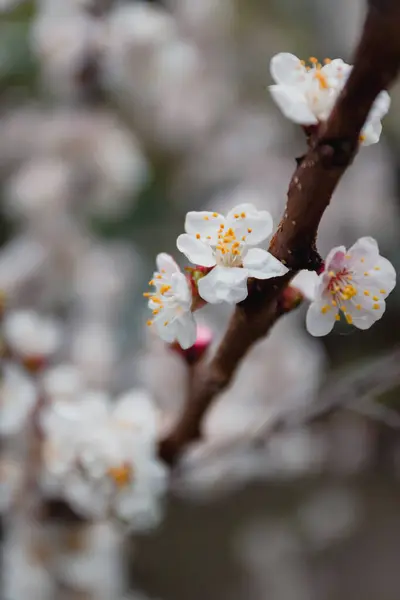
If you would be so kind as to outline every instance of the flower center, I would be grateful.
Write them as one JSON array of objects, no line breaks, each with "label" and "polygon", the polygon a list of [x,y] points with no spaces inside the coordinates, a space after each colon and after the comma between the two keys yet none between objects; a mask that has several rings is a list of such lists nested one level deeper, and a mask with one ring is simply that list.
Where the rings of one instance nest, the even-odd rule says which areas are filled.
[{"label": "flower center", "polygon": [[[216,260],[218,265],[229,267],[242,267],[242,256],[245,245],[244,243],[247,236],[242,236],[238,241],[235,231],[231,227],[225,231],[224,225],[221,225],[218,231],[218,242],[216,246]],[[245,213],[239,215],[235,215],[235,219],[240,217],[245,218]]]},{"label": "flower center", "polygon": [[[352,319],[351,315],[347,313],[345,303],[355,297],[358,292],[357,287],[352,283],[353,273],[345,268],[338,272],[331,271],[328,273],[330,280],[327,289],[332,297],[330,301],[321,308],[321,313],[325,314],[330,311],[332,307],[337,308],[342,311],[348,323],[352,324]],[[355,306],[359,311],[363,307],[359,304]],[[340,316],[339,312],[335,319],[340,320]]]},{"label": "flower center", "polygon": [[[312,71],[314,79],[318,81],[320,89],[325,90],[330,88],[330,85],[328,84],[328,80],[325,74],[322,70],[322,64],[318,60],[318,59],[314,57],[310,57],[309,60],[310,65],[307,65],[305,61],[300,61],[302,67],[304,67],[308,71]],[[331,59],[327,58],[323,61],[325,65],[330,63]]]},{"label": "flower center", "polygon": [[108,468],[108,475],[114,482],[117,488],[120,489],[125,487],[132,481],[133,477],[133,471],[131,467],[125,463],[121,465]]}]

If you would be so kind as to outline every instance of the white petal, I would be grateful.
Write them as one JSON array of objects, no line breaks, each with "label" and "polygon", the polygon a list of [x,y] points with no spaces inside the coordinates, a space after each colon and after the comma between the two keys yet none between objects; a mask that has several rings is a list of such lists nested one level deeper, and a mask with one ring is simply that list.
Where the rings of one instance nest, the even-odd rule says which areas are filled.
[{"label": "white petal", "polygon": [[185,232],[193,236],[200,235],[202,240],[207,240],[209,244],[216,245],[218,238],[218,231],[221,224],[225,224],[225,217],[217,213],[205,211],[196,212],[195,210],[187,214],[185,222]]},{"label": "white petal", "polygon": [[276,85],[268,87],[272,97],[284,115],[287,118],[296,123],[304,125],[310,125],[317,124],[318,120],[310,108],[304,94],[292,87],[280,85]]},{"label": "white petal", "polygon": [[248,251],[243,260],[243,266],[248,272],[248,276],[260,279],[266,279],[283,275],[288,272],[288,268],[271,254],[263,249],[257,248],[253,248]]},{"label": "white petal", "polygon": [[156,411],[150,396],[145,390],[138,389],[134,389],[122,395],[117,401],[112,413],[112,419],[118,425],[131,424],[135,426],[135,432],[139,431],[150,436],[156,436]]},{"label": "white petal", "polygon": [[165,323],[169,320],[165,317],[161,318],[154,319],[153,326],[156,328],[157,332],[161,339],[167,343],[173,343],[176,339],[176,335],[174,323],[170,322],[165,325]]},{"label": "white petal", "polygon": [[384,117],[390,108],[391,100],[389,95],[387,91],[382,91],[378,96],[375,101],[368,116],[367,121],[376,119],[380,120]]},{"label": "white petal", "polygon": [[382,130],[382,125],[380,120],[376,118],[376,119],[368,122],[362,131],[362,145],[365,146],[373,145],[379,141]]},{"label": "white petal", "polygon": [[212,249],[209,245],[200,240],[199,240],[192,236],[187,234],[181,234],[177,240],[177,247],[193,264],[206,267],[213,267],[216,263]]},{"label": "white petal", "polygon": [[359,239],[348,249],[348,254],[352,255],[355,253],[359,253],[363,255],[369,254],[378,255],[379,251],[378,245],[375,239],[369,236],[365,236]]},{"label": "white petal", "polygon": [[166,253],[161,253],[157,255],[156,261],[158,272],[164,271],[168,275],[172,275],[172,274],[180,271],[179,267],[175,261],[171,256]]},{"label": "white petal", "polygon": [[179,319],[174,323],[175,329],[176,341],[178,342],[182,349],[187,349],[194,345],[196,341],[197,329],[196,323],[194,317],[192,313],[187,314]]},{"label": "white petal", "polygon": [[248,294],[247,285],[247,270],[240,268],[233,268],[217,266],[207,275],[199,280],[198,287],[199,293],[202,298],[211,304],[215,304],[223,302],[227,302],[233,304],[240,302],[246,298]]},{"label": "white petal", "polygon": [[302,270],[295,276],[291,282],[291,285],[300,290],[305,297],[311,301],[315,300],[316,296],[317,288],[320,282],[320,278],[315,271]]},{"label": "white petal", "polygon": [[306,69],[301,63],[300,59],[291,53],[278,53],[270,60],[270,72],[275,83],[287,85],[295,84],[301,76],[306,74]]},{"label": "white petal", "polygon": [[331,331],[335,323],[335,320],[338,310],[333,308],[324,313],[320,311],[326,303],[323,301],[313,302],[309,308],[306,317],[306,328],[311,335],[318,337],[326,335]]},{"label": "white petal", "polygon": [[192,293],[188,281],[183,273],[179,272],[172,275],[171,280],[171,290],[178,301],[185,306],[190,307],[192,299]]},{"label": "white petal", "polygon": [[246,236],[246,245],[254,245],[258,244],[270,236],[273,228],[273,222],[272,217],[268,211],[259,211],[251,204],[242,204],[235,207],[228,213],[226,221],[228,227],[234,227],[237,239]]},{"label": "white petal", "polygon": [[396,284],[396,273],[394,267],[386,258],[379,256],[375,261],[373,266],[368,271],[369,275],[364,279],[363,283],[366,288],[377,292],[381,290],[385,290],[385,292],[379,295],[386,298],[391,291],[393,290]]}]

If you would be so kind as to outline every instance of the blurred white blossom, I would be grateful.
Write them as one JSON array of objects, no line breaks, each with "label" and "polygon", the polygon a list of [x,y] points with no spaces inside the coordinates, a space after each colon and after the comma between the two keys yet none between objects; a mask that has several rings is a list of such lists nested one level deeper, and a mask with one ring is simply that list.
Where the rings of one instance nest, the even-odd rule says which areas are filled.
[{"label": "blurred white blossom", "polygon": [[101,519],[107,516],[112,516],[124,522],[134,530],[145,529],[155,525],[161,517],[160,501],[166,487],[166,471],[156,456],[157,416],[148,395],[134,390],[119,398],[113,407],[107,397],[101,394],[87,394],[75,408],[52,405],[50,418],[42,420],[45,431],[43,486],[44,492],[56,497],[64,498],[78,513],[88,518]]},{"label": "blurred white blossom", "polygon": [[37,394],[34,383],[23,371],[13,364],[5,363],[2,367],[2,371],[0,374],[0,434],[5,436],[15,434],[22,430],[25,425],[37,399]]},{"label": "blurred white blossom", "polygon": [[62,328],[60,323],[54,319],[48,317],[44,317],[31,310],[21,310],[7,313],[4,319],[3,328],[4,338],[8,347],[19,357],[29,359],[46,359],[55,353],[59,348],[62,342]]}]

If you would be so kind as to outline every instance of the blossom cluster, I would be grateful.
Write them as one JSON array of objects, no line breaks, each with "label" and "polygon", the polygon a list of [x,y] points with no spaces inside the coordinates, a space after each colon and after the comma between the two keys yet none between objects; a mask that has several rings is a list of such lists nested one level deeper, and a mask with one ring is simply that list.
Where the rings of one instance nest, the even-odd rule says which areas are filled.
[{"label": "blossom cluster", "polygon": [[[184,350],[192,346],[196,339],[196,326],[192,312],[205,304],[238,304],[247,298],[249,279],[268,279],[285,275],[290,270],[266,250],[259,247],[272,233],[272,218],[268,211],[259,211],[252,203],[237,205],[224,216],[217,212],[193,211],[186,214],[185,233],[178,236],[177,247],[195,267],[188,268],[189,275],[185,277],[171,256],[160,254],[157,258],[157,269],[150,283],[156,291],[143,294],[149,298],[148,305],[154,317],[147,322],[164,341],[171,343],[177,341]],[[393,266],[380,255],[376,241],[371,238],[362,238],[347,252],[344,247],[335,248],[328,254],[323,271],[319,276],[315,273],[309,275],[306,295],[312,302],[306,318],[307,329],[312,335],[319,336],[329,333],[342,313],[347,323],[366,330],[384,314],[386,297],[395,286],[396,276]],[[353,68],[341,59],[325,59],[323,67],[315,57],[311,57],[309,66],[291,53],[279,53],[272,58],[270,68],[275,84],[269,87],[271,95],[286,117],[305,128],[316,127],[328,118]],[[381,120],[390,107],[390,96],[384,91],[379,94],[372,107],[360,137],[360,143],[367,146],[379,141],[382,128]],[[301,286],[304,277],[296,279]]]}]

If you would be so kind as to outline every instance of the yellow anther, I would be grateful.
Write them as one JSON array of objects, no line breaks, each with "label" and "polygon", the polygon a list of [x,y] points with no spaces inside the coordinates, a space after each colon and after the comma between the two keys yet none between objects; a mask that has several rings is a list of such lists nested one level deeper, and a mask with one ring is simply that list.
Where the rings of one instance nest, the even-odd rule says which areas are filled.
[{"label": "yellow anther", "polygon": [[361,310],[362,307],[361,304],[357,304],[356,307],[357,310]]},{"label": "yellow anther", "polygon": [[252,228],[249,228],[247,229],[248,233],[252,233]]},{"label": "yellow anther", "polygon": [[150,280],[148,283],[148,285],[152,286],[153,284],[154,286],[154,280]]},{"label": "yellow anther", "polygon": [[305,66],[305,60],[300,60],[300,64],[303,66]]},{"label": "yellow anther", "polygon": [[375,270],[379,271],[380,269],[381,268],[377,266],[373,268],[375,269],[373,270]]},{"label": "yellow anther", "polygon": [[164,294],[171,289],[171,285],[170,285],[165,284],[161,286],[160,291],[161,294]]},{"label": "yellow anther", "polygon": [[366,296],[370,296],[370,292],[368,290],[364,290],[364,295]]},{"label": "yellow anther", "polygon": [[337,321],[340,321],[341,318],[339,312],[335,317],[336,322]]},{"label": "yellow anther", "polygon": [[346,294],[342,293],[340,294],[342,299],[345,300],[349,300],[349,296]]},{"label": "yellow anther", "polygon": [[244,234],[241,239],[243,241],[247,240],[246,239],[246,237]]},{"label": "yellow anther", "polygon": [[331,306],[327,304],[325,305],[321,308],[321,312],[322,314],[326,314],[330,309],[331,311]]},{"label": "yellow anther", "polygon": [[336,307],[337,306],[337,302],[334,300],[331,301],[332,306]]},{"label": "yellow anther", "polygon": [[204,216],[204,220],[208,221],[209,219],[209,217],[208,216]]},{"label": "yellow anther", "polygon": [[218,213],[215,212],[211,215],[215,218],[218,217]]},{"label": "yellow anther", "polygon": [[312,56],[312,57],[309,58],[309,62],[313,63],[311,64],[316,64],[318,62],[317,58]]},{"label": "yellow anther", "polygon": [[353,322],[352,316],[349,314],[344,315],[346,316],[346,320],[348,324],[352,324]]},{"label": "yellow anther", "polygon": [[197,240],[198,239],[202,238],[201,237],[201,236],[198,232],[196,235]]},{"label": "yellow anther", "polygon": [[328,272],[329,277],[333,277],[331,278],[335,277],[335,272],[331,270],[331,271]]},{"label": "yellow anther", "polygon": [[225,227],[225,225],[223,224],[222,225],[221,223],[220,228],[222,231]]},{"label": "yellow anther", "polygon": [[366,270],[366,272],[364,272],[364,276],[369,276],[369,274]]},{"label": "yellow anther", "polygon": [[161,305],[162,304],[162,300],[159,297],[155,296],[152,298],[153,302],[154,302]]},{"label": "yellow anther", "polygon": [[379,297],[377,296],[373,296],[373,300],[376,302],[380,301],[379,300]]},{"label": "yellow anther", "polygon": [[240,218],[246,218],[246,213],[244,212],[242,212],[240,216],[242,217]]},{"label": "yellow anther", "polygon": [[332,62],[330,58],[326,58],[323,60],[324,64],[330,64]]},{"label": "yellow anther", "polygon": [[149,298],[153,295],[152,294],[148,292],[144,292],[143,295],[144,297]]},{"label": "yellow anther", "polygon": [[380,306],[377,302],[375,305],[374,303],[372,308],[376,310],[377,310],[381,307]]},{"label": "yellow anther", "polygon": [[366,140],[366,136],[363,134],[362,133],[359,137],[359,142],[361,142],[361,143],[365,141]]},{"label": "yellow anther", "polygon": [[366,262],[365,261],[365,258],[361,258],[360,261],[362,263]]},{"label": "yellow anther", "polygon": [[158,274],[157,276],[156,274],[156,279],[162,279],[162,275]]},{"label": "yellow anther", "polygon": [[235,255],[240,255],[240,251],[236,249],[232,251],[232,254]]},{"label": "yellow anther", "polygon": [[380,291],[381,294],[386,294],[386,290],[382,289]]},{"label": "yellow anther", "polygon": [[147,326],[151,326],[153,322],[152,320],[147,320],[146,324]]},{"label": "yellow anther", "polygon": [[346,254],[345,257],[346,259],[350,259],[351,257],[351,255],[350,254]]},{"label": "yellow anther", "polygon": [[237,219],[239,218],[239,214],[234,214],[234,218]]},{"label": "yellow anther", "polygon": [[122,488],[129,484],[132,478],[132,472],[131,468],[127,465],[121,465],[123,466],[111,467],[108,470],[108,474],[114,481],[114,482],[118,488]]},{"label": "yellow anther", "polygon": [[165,269],[161,269],[161,273],[165,274],[166,273]]},{"label": "yellow anther", "polygon": [[212,236],[207,236],[206,240],[207,239],[209,239],[210,241],[211,237]]},{"label": "yellow anther", "polygon": [[166,326],[170,323],[169,322],[168,320],[164,322],[164,326]]},{"label": "yellow anther", "polygon": [[160,310],[158,307],[156,310],[155,308],[152,312],[153,315],[157,315],[160,311]]},{"label": "yellow anther", "polygon": [[329,87],[326,76],[319,70],[317,70],[314,75],[314,78],[318,80],[320,88],[323,89],[328,89]]}]

